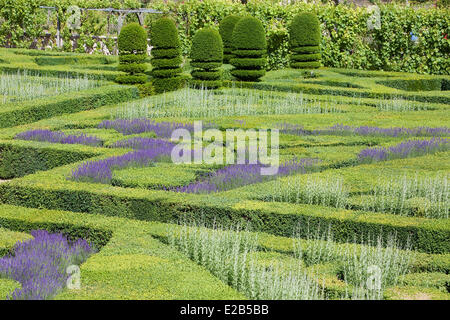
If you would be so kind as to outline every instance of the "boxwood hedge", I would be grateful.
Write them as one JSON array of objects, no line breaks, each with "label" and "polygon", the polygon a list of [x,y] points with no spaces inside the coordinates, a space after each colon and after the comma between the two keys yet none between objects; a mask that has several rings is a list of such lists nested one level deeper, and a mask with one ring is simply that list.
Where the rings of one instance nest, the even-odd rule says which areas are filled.
[{"label": "boxwood hedge", "polygon": [[314,13],[302,13],[294,17],[289,27],[290,41],[289,39],[291,50],[295,53],[290,56],[290,66],[293,68],[302,68],[311,69],[320,67],[320,36],[321,34],[319,21],[317,17]]},{"label": "boxwood hedge", "polygon": [[230,73],[237,79],[244,81],[258,81],[265,74],[266,54],[265,54],[267,45],[264,27],[258,19],[250,16],[246,16],[238,20],[233,30],[232,37],[232,44],[234,49],[233,54],[236,56],[229,61],[235,67]]}]

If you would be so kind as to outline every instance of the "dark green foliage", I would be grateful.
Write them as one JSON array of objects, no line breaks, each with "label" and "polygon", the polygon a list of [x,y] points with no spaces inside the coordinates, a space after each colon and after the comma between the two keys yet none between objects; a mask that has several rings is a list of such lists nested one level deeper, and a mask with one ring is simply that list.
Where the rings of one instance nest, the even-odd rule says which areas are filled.
[{"label": "dark green foliage", "polygon": [[263,56],[267,53],[265,49],[261,50],[235,50],[234,49],[233,54],[240,57],[253,57],[255,58]]},{"label": "dark green foliage", "polygon": [[236,69],[232,69],[234,70],[231,70],[231,74],[238,79],[244,81],[256,81],[260,78],[265,75],[265,71],[264,69],[258,70]]},{"label": "dark green foliage", "polygon": [[146,82],[148,77],[144,74],[133,74],[131,75],[121,75],[116,77],[116,82],[122,84],[142,84]]},{"label": "dark green foliage", "polygon": [[196,69],[191,72],[192,77],[195,79],[212,80],[216,80],[220,79],[222,73],[221,70],[202,70]]},{"label": "dark green foliage", "polygon": [[38,56],[34,59],[37,64],[43,66],[68,65],[66,64],[84,64],[82,65],[91,64],[112,64],[117,61],[114,58],[106,56],[94,56],[90,57],[82,56],[64,56],[60,57],[56,56]]},{"label": "dark green foliage", "polygon": [[119,58],[119,63],[118,71],[126,72],[128,75],[121,75],[116,77],[116,82],[123,84],[129,84],[146,83],[147,77],[143,74],[147,68],[145,64],[147,45],[147,34],[143,27],[142,27],[137,23],[131,23],[122,28],[118,38]]},{"label": "dark green foliage", "polygon": [[139,95],[141,98],[154,95],[156,93],[153,84],[154,83],[149,82],[142,84],[138,84],[137,87],[139,91]]},{"label": "dark green foliage", "polygon": [[[207,81],[210,83],[206,83],[202,86],[210,88],[216,88],[221,86],[219,79],[220,79],[221,73],[218,69],[222,65],[223,55],[223,46],[221,37],[218,31],[211,28],[203,28],[197,32],[193,39],[191,55],[192,61],[191,65],[195,68],[190,72],[195,81],[195,86],[198,86],[201,81]],[[212,82],[209,80],[215,80]]]},{"label": "dark green foliage", "polygon": [[[133,75],[137,74],[142,73],[146,70],[146,66],[143,64],[135,63],[131,63],[129,64],[120,64],[118,67],[118,71],[120,71],[132,74]],[[118,78],[120,77],[122,76],[118,76]]]},{"label": "dark green foliage", "polygon": [[290,46],[293,53],[290,58],[292,68],[306,68],[308,69],[320,67],[320,60],[321,56],[320,51],[320,36],[321,34],[319,21],[317,17],[314,13],[303,13],[294,17],[294,18],[289,28],[290,38]]},{"label": "dark green foliage", "polygon": [[393,80],[386,80],[376,82],[382,84],[386,86],[391,87],[402,90],[409,91],[440,91],[443,86],[445,90],[445,84],[443,84],[444,80],[438,79],[397,79]]},{"label": "dark green foliage", "polygon": [[290,44],[291,48],[294,48],[304,46],[316,46],[320,44],[320,28],[319,21],[317,17],[314,13],[302,13],[294,17],[289,28],[290,36]]},{"label": "dark green foliage", "polygon": [[180,66],[182,62],[179,37],[177,29],[173,20],[169,18],[165,17],[157,20],[152,24],[150,35],[150,40],[153,47],[151,52],[152,56],[151,62],[153,67],[151,74],[153,78],[153,84],[156,93],[160,93],[179,89],[185,82],[184,77],[180,77],[182,70]]},{"label": "dark green foliage", "polygon": [[320,52],[320,46],[301,46],[303,47],[299,47],[291,48],[291,51],[295,53],[311,53]]},{"label": "dark green foliage", "polygon": [[208,70],[220,68],[222,64],[221,62],[195,62],[191,61],[190,65],[195,68],[206,69]]},{"label": "dark green foliage", "polygon": [[316,61],[320,60],[321,55],[318,53],[314,53],[310,54],[295,54],[291,55],[291,60],[298,62],[309,61]]},{"label": "dark green foliage", "polygon": [[159,48],[153,48],[151,51],[151,55],[155,58],[174,58],[180,56],[181,52],[179,48],[173,48],[167,49]]},{"label": "dark green foliage", "polygon": [[95,156],[95,153],[90,153],[78,151],[60,150],[51,147],[43,148],[39,148],[6,144],[0,144],[0,178],[5,179],[10,179],[24,176],[38,171],[51,169],[63,165],[83,160]]},{"label": "dark green foliage", "polygon": [[145,52],[147,49],[147,34],[143,27],[142,27],[137,23],[130,23],[122,28],[118,38],[118,45],[119,53],[124,54],[132,54],[137,53],[137,54]]},{"label": "dark green foliage", "polygon": [[153,68],[159,69],[170,68],[178,68],[182,62],[182,60],[180,56],[176,56],[178,57],[170,58],[162,58],[154,59],[152,60],[152,64]]},{"label": "dark green foliage", "polygon": [[150,41],[152,46],[158,49],[175,49],[179,48],[180,44],[178,35],[178,31],[175,24],[173,20],[167,17],[164,17],[157,20],[152,24],[150,32]]},{"label": "dark green foliage", "polygon": [[229,15],[223,19],[220,23],[219,28],[219,32],[222,38],[223,46],[223,63],[229,63],[229,60],[235,56],[232,53],[233,49],[232,40],[232,35],[235,25],[239,21],[241,17],[236,15]]},{"label": "dark green foliage", "polygon": [[264,28],[261,22],[257,19],[248,15],[247,17],[242,18],[236,23],[232,37],[232,41],[234,49],[233,53],[236,57],[230,60],[230,62],[235,68],[230,72],[233,76],[242,81],[258,81],[265,74],[266,56],[266,50],[267,46]]},{"label": "dark green foliage", "polygon": [[230,63],[237,68],[241,68],[243,69],[257,67],[264,67],[266,60],[265,58],[234,58],[230,60]]},{"label": "dark green foliage", "polygon": [[145,54],[122,54],[124,55],[119,55],[119,63],[123,64],[132,63],[143,63],[146,61],[147,55]]},{"label": "dark green foliage", "polygon": [[193,38],[191,56],[192,61],[197,62],[222,62],[223,58],[223,49],[222,40],[219,32],[211,28],[203,28],[198,31]]},{"label": "dark green foliage", "polygon": [[153,69],[151,73],[154,79],[159,78],[169,78],[177,76],[182,72],[182,70],[181,68],[178,68],[174,69]]},{"label": "dark green foliage", "polygon": [[232,38],[233,47],[238,50],[246,49],[247,50],[265,50],[267,45],[266,42],[266,38],[264,28],[261,22],[256,18],[250,16],[246,16],[241,19],[237,22],[233,31]]},{"label": "dark green foliage", "polygon": [[[157,94],[166,92],[173,91],[183,88],[186,84],[188,78],[184,75],[180,75],[179,72],[174,76],[174,75],[169,77],[163,78],[153,78],[152,81],[154,87]],[[170,69],[163,69],[159,71],[170,71]]]}]

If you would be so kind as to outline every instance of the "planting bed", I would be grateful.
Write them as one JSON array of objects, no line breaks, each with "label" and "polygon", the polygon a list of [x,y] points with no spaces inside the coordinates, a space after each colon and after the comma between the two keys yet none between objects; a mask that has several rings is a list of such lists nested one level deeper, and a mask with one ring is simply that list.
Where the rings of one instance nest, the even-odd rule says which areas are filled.
[{"label": "planting bed", "polygon": [[[224,82],[224,88],[212,91],[187,87],[177,91],[140,98],[137,87],[116,85],[108,81],[118,74],[108,67],[118,63],[113,59],[84,55],[41,55],[33,51],[0,50],[1,87],[0,126],[0,256],[11,254],[17,241],[30,241],[30,231],[44,229],[51,233],[60,233],[72,240],[86,239],[95,249],[81,265],[81,290],[55,290],[55,299],[417,299],[449,299],[450,241],[449,198],[450,144],[448,76],[421,76],[409,74],[337,69],[317,69],[311,74],[291,69],[267,72],[260,82]],[[226,129],[280,129],[280,169],[276,176],[260,176],[261,165],[173,164],[170,157],[174,142],[169,141],[172,130],[182,128],[192,132],[196,120],[203,120],[203,129],[214,128],[225,134]],[[23,97],[7,89],[13,82],[41,84],[35,95]],[[0,298],[5,298],[22,285],[0,275]],[[374,264],[382,273],[380,289],[371,290],[366,281]],[[227,146],[222,144],[220,152],[227,153]],[[56,94],[54,86],[65,88]]]}]

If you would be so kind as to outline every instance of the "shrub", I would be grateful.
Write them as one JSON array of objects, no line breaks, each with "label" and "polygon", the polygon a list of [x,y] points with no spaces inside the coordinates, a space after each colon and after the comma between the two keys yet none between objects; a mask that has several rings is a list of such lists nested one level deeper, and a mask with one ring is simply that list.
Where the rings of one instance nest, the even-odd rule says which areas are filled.
[{"label": "shrub", "polygon": [[146,75],[142,73],[147,69],[145,64],[147,45],[147,34],[143,27],[142,27],[137,23],[131,23],[122,28],[118,38],[119,58],[119,65],[118,70],[127,73],[127,75],[121,75],[116,78],[116,82],[124,84],[128,84],[145,83],[147,79]]},{"label": "shrub", "polygon": [[232,34],[235,26],[241,17],[236,15],[229,15],[223,19],[220,23],[219,28],[219,32],[222,38],[223,44],[223,62],[228,64],[233,55]]},{"label": "shrub", "polygon": [[290,58],[292,68],[307,68],[307,69],[320,67],[320,29],[319,21],[316,15],[312,13],[303,13],[294,17],[289,29],[290,37],[290,46],[293,53]]},{"label": "shrub", "polygon": [[256,18],[248,16],[241,19],[236,23],[232,36],[232,40],[235,58],[230,59],[230,63],[235,67],[231,72],[231,74],[238,79],[244,81],[258,81],[265,73],[266,57],[265,59],[267,45],[264,28],[261,22]]},{"label": "shrub", "polygon": [[221,37],[218,31],[211,28],[205,28],[198,31],[194,37],[193,40],[191,55],[192,61],[191,65],[194,67],[191,74],[194,79],[192,83],[196,86],[202,86],[210,88],[215,88],[220,87],[221,83],[220,79],[221,75],[220,69],[219,69],[222,64],[223,56],[223,46]]},{"label": "shrub", "polygon": [[153,85],[156,93],[160,93],[168,91],[172,91],[177,89],[184,85],[184,81],[180,75],[182,71],[180,67],[182,60],[181,58],[180,43],[178,36],[178,32],[174,22],[172,19],[164,17],[157,20],[153,23],[150,34],[151,44],[153,46],[152,53],[152,60],[151,60],[153,68],[151,74],[153,77]]}]

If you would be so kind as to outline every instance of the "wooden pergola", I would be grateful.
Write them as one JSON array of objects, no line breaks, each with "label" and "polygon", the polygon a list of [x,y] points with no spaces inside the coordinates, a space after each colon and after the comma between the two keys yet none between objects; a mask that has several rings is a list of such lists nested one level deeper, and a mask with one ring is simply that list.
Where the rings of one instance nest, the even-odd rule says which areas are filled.
[{"label": "wooden pergola", "polygon": [[[108,34],[111,29],[110,24],[110,18],[112,14],[118,14],[117,29],[117,34],[119,34],[123,25],[124,20],[128,14],[136,14],[140,25],[144,25],[144,20],[146,14],[162,13],[163,12],[152,9],[147,8],[129,9],[102,8],[78,8],[82,11],[99,11],[108,13],[108,28],[107,26]],[[61,24],[59,16],[57,14],[57,29],[56,36],[57,46],[61,48]],[[40,6],[41,9],[47,9],[49,18],[51,11],[58,11],[58,8],[50,6]]]}]

